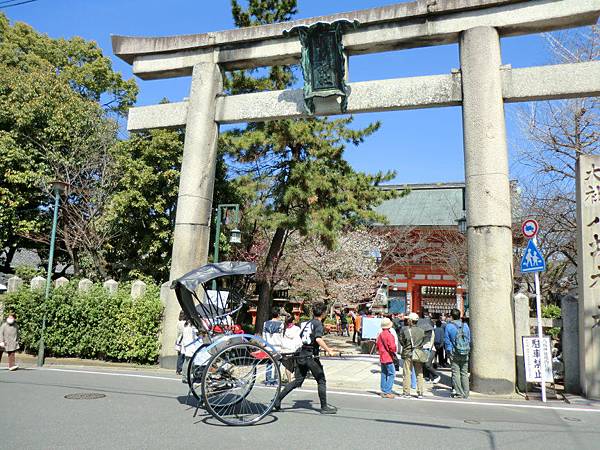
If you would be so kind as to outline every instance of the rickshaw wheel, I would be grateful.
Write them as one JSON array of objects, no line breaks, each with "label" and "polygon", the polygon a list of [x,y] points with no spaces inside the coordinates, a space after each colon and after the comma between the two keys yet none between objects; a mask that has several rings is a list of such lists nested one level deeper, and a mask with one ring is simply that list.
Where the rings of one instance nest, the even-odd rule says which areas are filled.
[{"label": "rickshaw wheel", "polygon": [[[202,382],[202,394],[207,411],[218,420],[227,425],[238,426],[254,425],[271,412],[281,389],[281,379],[279,363],[271,353],[258,345],[246,342],[228,345],[211,358],[203,373]],[[273,387],[257,385],[267,381],[268,374]]]},{"label": "rickshaw wheel", "polygon": [[201,388],[203,369],[206,365],[197,365],[194,363],[197,359],[198,354],[206,348],[210,344],[202,344],[194,353],[191,359],[187,369],[187,378],[189,387],[192,394],[196,399],[200,401],[202,392]]}]

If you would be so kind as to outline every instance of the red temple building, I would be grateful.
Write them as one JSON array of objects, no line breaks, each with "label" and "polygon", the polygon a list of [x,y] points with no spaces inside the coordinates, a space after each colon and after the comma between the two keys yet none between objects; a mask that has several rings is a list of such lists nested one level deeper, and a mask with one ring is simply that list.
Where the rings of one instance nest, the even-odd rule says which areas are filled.
[{"label": "red temple building", "polygon": [[387,218],[388,223],[377,228],[377,232],[383,234],[388,242],[387,248],[381,252],[381,262],[379,270],[383,280],[381,290],[387,295],[389,312],[409,313],[414,311],[420,314],[425,307],[431,313],[448,313],[451,309],[456,307],[468,314],[468,301],[467,292],[462,280],[466,278],[467,265],[466,238],[465,240],[466,222],[464,207],[464,183],[440,183],[397,186],[387,186],[383,189],[410,190],[407,195],[383,202],[376,210]]}]

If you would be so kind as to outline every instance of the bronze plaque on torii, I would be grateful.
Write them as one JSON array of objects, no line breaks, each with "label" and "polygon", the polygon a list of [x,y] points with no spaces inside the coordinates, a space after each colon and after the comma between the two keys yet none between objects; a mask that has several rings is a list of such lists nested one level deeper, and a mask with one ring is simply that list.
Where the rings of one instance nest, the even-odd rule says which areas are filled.
[{"label": "bronze plaque on torii", "polygon": [[309,114],[315,114],[314,97],[320,97],[324,98],[334,96],[340,98],[340,111],[345,112],[347,108],[347,87],[345,81],[346,60],[342,40],[343,30],[350,28],[356,28],[359,22],[343,19],[331,23],[323,22],[318,22],[311,25],[300,25],[284,32],[284,34],[298,34],[302,47],[301,64],[304,80],[304,97],[306,109]]}]

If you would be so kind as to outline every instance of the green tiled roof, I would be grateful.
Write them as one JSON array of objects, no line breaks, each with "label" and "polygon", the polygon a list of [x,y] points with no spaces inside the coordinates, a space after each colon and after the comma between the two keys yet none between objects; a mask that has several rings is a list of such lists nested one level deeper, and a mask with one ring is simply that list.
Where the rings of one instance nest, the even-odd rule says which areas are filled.
[{"label": "green tiled roof", "polygon": [[407,188],[411,191],[403,197],[386,201],[377,207],[375,211],[385,216],[388,221],[387,225],[396,226],[457,226],[457,222],[463,215],[463,197],[464,183],[439,183],[441,184],[383,186],[382,189],[393,189],[402,190]]}]

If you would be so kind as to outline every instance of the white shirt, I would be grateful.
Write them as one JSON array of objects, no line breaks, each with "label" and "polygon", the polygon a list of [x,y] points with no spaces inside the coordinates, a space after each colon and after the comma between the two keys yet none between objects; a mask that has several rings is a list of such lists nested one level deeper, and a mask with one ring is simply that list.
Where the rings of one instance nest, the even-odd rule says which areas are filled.
[{"label": "white shirt", "polygon": [[202,342],[197,336],[197,330],[194,325],[189,324],[183,328],[181,345],[184,353],[186,357],[192,357],[196,349],[200,346]]},{"label": "white shirt", "polygon": [[302,346],[302,342],[300,337],[301,329],[296,324],[288,328],[286,327],[282,337],[281,348],[281,353],[293,353],[297,350]]}]

